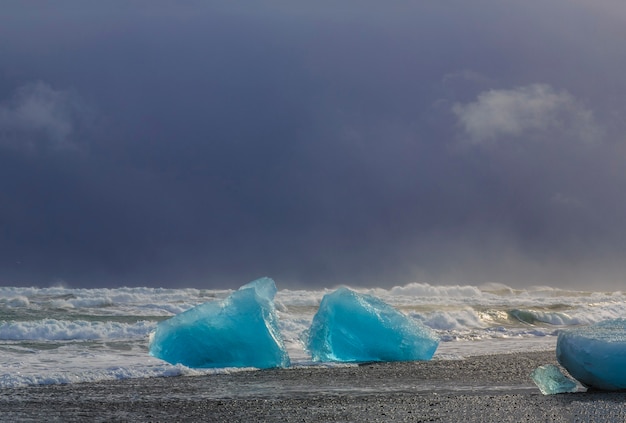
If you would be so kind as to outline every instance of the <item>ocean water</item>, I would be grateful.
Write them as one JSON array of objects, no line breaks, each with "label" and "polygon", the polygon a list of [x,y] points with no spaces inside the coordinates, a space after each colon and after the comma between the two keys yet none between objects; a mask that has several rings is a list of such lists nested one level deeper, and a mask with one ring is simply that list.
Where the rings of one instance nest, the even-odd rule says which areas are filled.
[{"label": "ocean water", "polygon": [[[148,337],[158,322],[201,303],[226,298],[232,291],[224,290],[137,288],[94,289],[0,287],[0,387],[70,383],[137,378],[206,374],[238,371],[242,369],[220,369],[200,370],[171,365],[148,355]],[[389,289],[353,289],[376,296],[435,330],[442,338],[434,360],[452,360],[479,354],[537,350],[554,350],[558,333],[560,329],[626,316],[626,292],[585,292],[543,287],[520,290],[497,284],[478,286],[441,286],[413,283]],[[302,336],[309,326],[323,295],[331,290],[283,290],[278,291],[275,299],[280,319],[280,326],[293,366],[318,366],[303,347]]]}]

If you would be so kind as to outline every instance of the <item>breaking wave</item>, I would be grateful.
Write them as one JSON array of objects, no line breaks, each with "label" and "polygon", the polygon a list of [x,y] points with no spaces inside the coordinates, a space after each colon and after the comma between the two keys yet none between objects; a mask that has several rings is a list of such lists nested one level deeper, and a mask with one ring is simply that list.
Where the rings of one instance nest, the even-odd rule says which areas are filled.
[{"label": "breaking wave", "polygon": [[147,336],[155,327],[155,322],[142,321],[132,324],[113,322],[91,322],[79,320],[73,321],[49,319],[38,321],[12,322],[0,322],[0,340],[28,340],[47,341],[90,340],[109,340],[131,339]]},{"label": "breaking wave", "polygon": [[[159,321],[205,302],[225,298],[232,290],[137,288],[93,289],[0,287],[0,369],[0,387],[146,377],[195,374],[191,369],[166,365],[148,354],[148,336]],[[411,283],[406,285],[387,288],[354,289],[377,297],[438,332],[442,340],[435,357],[461,356],[520,348],[550,348],[562,328],[589,324],[626,315],[626,295],[621,292],[591,292],[566,290],[549,287],[515,289],[502,284],[472,285],[433,285],[422,283]],[[333,289],[295,290],[278,290],[275,300],[279,318],[279,327],[294,366],[312,365],[310,356],[304,348],[301,336],[309,327],[323,296]]]}]

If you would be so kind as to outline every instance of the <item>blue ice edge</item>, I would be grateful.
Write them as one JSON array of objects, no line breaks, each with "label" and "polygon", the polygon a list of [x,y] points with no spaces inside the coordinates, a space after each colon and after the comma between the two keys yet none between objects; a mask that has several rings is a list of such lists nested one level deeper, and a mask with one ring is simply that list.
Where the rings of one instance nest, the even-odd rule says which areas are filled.
[{"label": "blue ice edge", "polygon": [[149,341],[149,354],[172,364],[181,364],[191,368],[207,368],[252,367],[261,369],[290,366],[290,360],[278,327],[278,318],[273,299],[277,291],[274,280],[264,277],[245,285],[223,300],[203,303],[158,324]]},{"label": "blue ice edge", "polygon": [[551,364],[547,364],[537,368],[531,373],[531,377],[540,390],[545,395],[551,395],[563,393],[573,393],[577,391],[578,387],[577,383],[563,374],[557,366]]},{"label": "blue ice edge", "polygon": [[590,326],[568,329],[560,332],[557,341],[556,354],[558,362],[577,380],[588,388],[611,391],[626,390],[626,319],[621,318],[600,322]]},{"label": "blue ice edge", "polygon": [[434,331],[400,312],[376,297],[358,293],[347,288],[342,287],[324,296],[310,328],[306,345],[314,361],[327,362],[357,362],[430,360],[439,345],[439,338]]},{"label": "blue ice edge", "polygon": [[[274,297],[277,291],[274,280],[264,277],[243,286],[224,300],[204,303],[159,323],[149,339],[149,354],[174,365],[180,364],[191,368],[290,368],[290,360],[278,326],[278,318],[274,303]],[[375,297],[356,293],[346,288],[340,288],[324,297],[309,329],[307,347],[316,362],[355,363],[359,362],[425,360],[431,359],[440,342],[435,332],[412,319]]]}]

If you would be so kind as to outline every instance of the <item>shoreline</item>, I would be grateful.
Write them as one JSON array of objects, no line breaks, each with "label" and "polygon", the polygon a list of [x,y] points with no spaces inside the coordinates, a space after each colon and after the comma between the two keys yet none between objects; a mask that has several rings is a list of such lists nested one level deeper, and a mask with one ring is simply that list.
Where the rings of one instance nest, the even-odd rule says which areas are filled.
[{"label": "shoreline", "polygon": [[626,421],[626,397],[625,393],[585,392],[583,387],[577,393],[543,396],[531,380],[530,371],[543,364],[557,364],[553,351],[475,356],[457,360],[437,360],[413,362],[369,363],[356,366],[336,367],[315,366],[296,368],[246,371],[204,376],[183,376],[58,385],[44,385],[0,390],[0,421],[206,421],[249,422],[253,421],[302,422],[381,422],[392,421],[493,422],[550,421],[558,422],[587,421]]}]

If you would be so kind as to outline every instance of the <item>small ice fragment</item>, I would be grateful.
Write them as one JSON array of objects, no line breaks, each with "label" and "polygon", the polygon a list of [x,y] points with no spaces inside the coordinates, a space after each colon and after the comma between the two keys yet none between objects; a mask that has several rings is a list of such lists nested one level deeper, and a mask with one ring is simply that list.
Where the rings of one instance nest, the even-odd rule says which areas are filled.
[{"label": "small ice fragment", "polygon": [[563,374],[557,366],[550,364],[544,365],[537,368],[531,373],[531,377],[540,390],[545,395],[550,395],[562,393],[572,393],[577,391],[577,384],[572,380]]},{"label": "small ice fragment", "polygon": [[431,329],[412,319],[375,297],[358,293],[346,288],[340,288],[329,294],[325,295],[314,318],[308,333],[307,348],[314,360],[325,362],[330,361],[349,362],[430,360],[438,346],[439,338]]},{"label": "small ice fragment", "polygon": [[593,325],[563,330],[559,334],[557,342],[556,354],[559,362],[573,377],[587,387],[604,390],[626,390],[626,319],[621,318],[597,323]]},{"label": "small ice fragment", "polygon": [[197,368],[252,367],[259,368],[289,367],[290,361],[278,327],[278,319],[273,299],[276,293],[275,282],[269,278],[261,278],[243,286],[222,301],[206,302],[173,317],[158,324],[156,330],[151,334],[149,347],[151,355],[173,364],[182,364],[188,367]]}]

